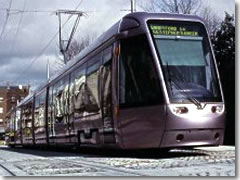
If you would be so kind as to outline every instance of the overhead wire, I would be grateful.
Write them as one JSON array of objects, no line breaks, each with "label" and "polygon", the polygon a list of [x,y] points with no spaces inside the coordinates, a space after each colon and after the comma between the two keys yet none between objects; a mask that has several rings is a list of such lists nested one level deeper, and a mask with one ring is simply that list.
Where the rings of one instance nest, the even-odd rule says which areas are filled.
[{"label": "overhead wire", "polygon": [[[16,78],[13,82],[16,82],[21,76],[22,78],[24,74],[25,76],[28,69],[29,70],[30,68],[39,58],[45,51],[50,45],[57,36],[59,32],[55,33],[54,35],[46,45],[40,52],[38,56],[32,59],[30,63],[20,74],[20,77],[19,75],[17,80]],[[65,26],[71,18],[73,15],[71,14],[62,26],[63,29]],[[83,1],[84,0],[81,0],[76,7],[75,10],[77,10]]]},{"label": "overhead wire", "polygon": [[[11,53],[13,49],[14,49],[15,45],[18,35],[20,27],[22,22],[23,16],[23,14],[21,14],[17,28],[15,35],[13,39],[13,43],[10,51]],[[26,0],[24,0],[23,10],[22,10],[24,13],[26,6]]]},{"label": "overhead wire", "polygon": [[[24,11],[20,9],[13,9],[9,10],[10,15],[11,14],[26,13],[54,13],[57,11],[55,10],[24,10]],[[4,11],[8,10],[8,8],[0,8],[0,11]]]},{"label": "overhead wire", "polygon": [[4,33],[5,29],[7,26],[8,21],[10,13],[9,15],[9,13],[11,9],[12,4],[12,0],[10,0],[8,8],[6,9],[6,13],[7,12],[5,21],[0,35],[0,41]]},{"label": "overhead wire", "polygon": [[[58,11],[54,10],[33,10],[27,9],[29,10],[24,10],[24,11],[20,9],[14,9],[8,10],[8,9],[9,8],[0,8],[0,11],[7,11],[7,10],[9,11],[10,16],[12,14],[31,13],[54,13],[54,14]],[[96,11],[91,10],[87,10],[83,12],[87,13],[91,13],[104,12],[110,12],[107,10],[94,10]],[[131,11],[129,10],[118,10],[121,11]]]}]

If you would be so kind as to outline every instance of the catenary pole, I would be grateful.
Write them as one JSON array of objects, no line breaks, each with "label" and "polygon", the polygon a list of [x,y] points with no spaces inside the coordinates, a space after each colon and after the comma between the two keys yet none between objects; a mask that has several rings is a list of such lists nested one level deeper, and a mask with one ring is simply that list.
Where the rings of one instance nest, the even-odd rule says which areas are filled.
[{"label": "catenary pole", "polygon": [[136,12],[136,0],[131,0],[131,13]]}]

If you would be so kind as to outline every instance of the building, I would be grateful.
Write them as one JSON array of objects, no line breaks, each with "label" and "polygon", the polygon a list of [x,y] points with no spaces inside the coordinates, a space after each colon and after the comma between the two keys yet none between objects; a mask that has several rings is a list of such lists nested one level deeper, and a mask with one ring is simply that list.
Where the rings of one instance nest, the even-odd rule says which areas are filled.
[{"label": "building", "polygon": [[26,97],[29,93],[29,88],[28,86],[24,86],[18,85],[20,86],[0,86],[0,139],[1,141],[4,137],[3,136],[5,132],[5,125],[7,124],[6,120],[6,116],[12,107],[16,106],[18,102],[19,102]]}]

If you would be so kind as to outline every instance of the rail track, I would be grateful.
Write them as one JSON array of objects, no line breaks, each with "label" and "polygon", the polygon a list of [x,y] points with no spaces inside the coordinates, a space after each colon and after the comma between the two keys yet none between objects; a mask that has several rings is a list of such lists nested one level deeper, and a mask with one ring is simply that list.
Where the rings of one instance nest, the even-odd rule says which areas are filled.
[{"label": "rail track", "polygon": [[5,176],[235,176],[235,147],[218,147],[214,149],[211,148],[186,150],[177,149],[170,151],[172,152],[162,154],[162,152],[151,154],[155,151],[148,151],[140,152],[128,151],[120,152],[116,151],[104,152],[75,152],[47,151],[49,150],[42,151],[34,149],[24,149],[18,148],[10,149],[6,147],[4,148],[0,148],[0,175]]}]

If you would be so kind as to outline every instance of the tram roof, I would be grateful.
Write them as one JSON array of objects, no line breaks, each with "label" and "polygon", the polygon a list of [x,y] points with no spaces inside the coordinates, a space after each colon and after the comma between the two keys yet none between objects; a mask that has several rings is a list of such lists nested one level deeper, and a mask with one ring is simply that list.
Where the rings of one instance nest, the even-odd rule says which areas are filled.
[{"label": "tram roof", "polygon": [[140,25],[144,22],[150,19],[167,20],[177,20],[179,19],[187,21],[198,21],[203,22],[203,21],[200,17],[192,15],[175,14],[165,13],[156,13],[138,12],[134,12],[136,13],[131,13],[126,15],[123,17],[116,23],[110,28],[106,31],[100,36],[91,44],[83,50],[72,60],[66,64],[64,68],[55,75],[50,78],[50,82],[66,71],[68,69],[80,60],[84,58],[89,53],[93,51],[98,48],[101,44],[118,34],[120,30],[122,23],[125,19],[133,19],[140,23]]}]

